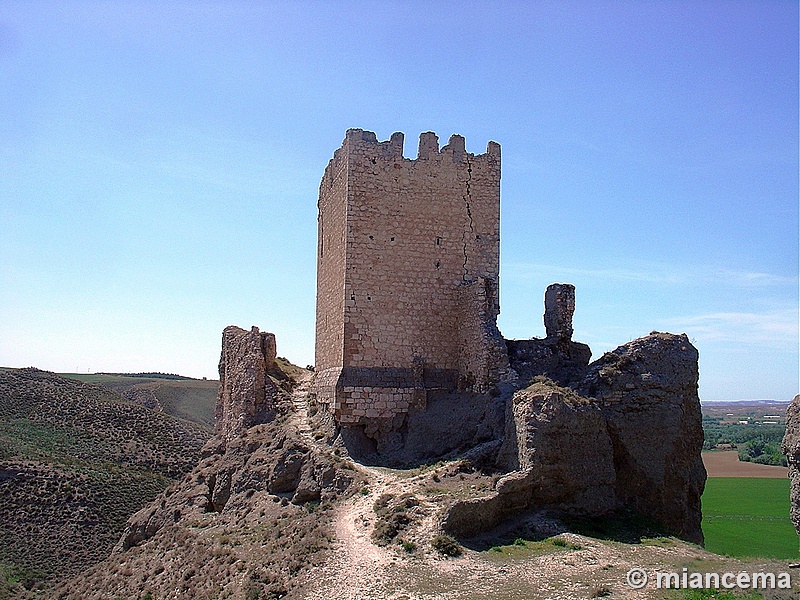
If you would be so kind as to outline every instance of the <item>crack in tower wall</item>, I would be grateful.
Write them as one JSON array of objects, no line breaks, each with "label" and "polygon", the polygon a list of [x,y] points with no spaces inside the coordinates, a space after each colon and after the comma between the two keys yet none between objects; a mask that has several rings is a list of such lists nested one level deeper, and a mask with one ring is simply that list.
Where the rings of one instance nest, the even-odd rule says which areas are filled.
[{"label": "crack in tower wall", "polygon": [[464,273],[463,277],[464,281],[469,281],[469,273],[467,264],[469,255],[468,248],[468,244],[472,239],[474,235],[474,223],[470,207],[471,193],[471,185],[472,167],[469,155],[467,155],[467,178],[465,184],[465,191],[464,200],[468,222],[468,231],[464,230],[463,243],[463,248],[464,258],[463,269]]}]

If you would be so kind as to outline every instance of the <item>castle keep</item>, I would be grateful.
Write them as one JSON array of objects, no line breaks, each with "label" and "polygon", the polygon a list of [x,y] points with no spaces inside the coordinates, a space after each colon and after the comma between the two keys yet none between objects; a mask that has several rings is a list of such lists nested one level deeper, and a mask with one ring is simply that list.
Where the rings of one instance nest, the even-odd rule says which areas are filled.
[{"label": "castle keep", "polygon": [[325,171],[320,185],[318,227],[315,392],[318,400],[343,424],[366,424],[368,429],[398,429],[408,411],[425,409],[429,390],[486,392],[509,366],[504,342],[497,328],[499,255],[500,145],[489,141],[486,153],[477,155],[466,152],[464,138],[455,134],[441,150],[435,133],[421,134],[417,160],[403,158],[403,133],[394,133],[389,141],[379,142],[373,132],[351,128]]}]

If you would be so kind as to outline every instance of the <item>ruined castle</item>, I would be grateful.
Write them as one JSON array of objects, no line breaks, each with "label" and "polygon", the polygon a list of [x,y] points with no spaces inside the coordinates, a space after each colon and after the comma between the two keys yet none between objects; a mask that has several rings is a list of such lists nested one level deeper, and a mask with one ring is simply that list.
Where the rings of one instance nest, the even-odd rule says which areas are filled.
[{"label": "ruined castle", "polygon": [[486,392],[509,370],[505,343],[497,328],[499,259],[500,145],[489,141],[485,154],[466,153],[464,137],[453,135],[442,149],[434,132],[422,133],[416,160],[403,158],[403,133],[394,133],[389,141],[379,142],[374,133],[351,128],[324,172],[319,191],[316,336],[316,398],[342,425],[363,423],[383,429],[398,428],[408,411],[425,409],[430,391]]},{"label": "ruined castle", "polygon": [[[232,326],[223,332],[216,424],[220,448],[239,448],[247,431],[289,412],[293,424],[310,418],[318,438],[364,463],[405,467],[457,456],[468,464],[499,474],[490,491],[448,503],[441,518],[441,529],[460,538],[485,532],[522,511],[545,509],[562,514],[600,516],[630,510],[653,519],[671,534],[702,544],[700,500],[706,476],[700,453],[703,442],[698,386],[698,353],[685,334],[651,332],[591,361],[590,347],[572,340],[575,287],[564,283],[550,284],[544,295],[545,337],[506,341],[498,331],[499,215],[500,147],[492,141],[483,155],[468,154],[462,137],[454,135],[440,150],[435,133],[422,133],[416,160],[403,158],[403,136],[399,132],[383,143],[373,133],[352,128],[328,165],[320,184],[315,378],[307,399],[299,389],[288,410],[283,402],[274,336],[255,327],[249,331]],[[293,502],[316,497],[331,485],[324,470],[314,470],[311,460],[308,472],[293,466]],[[287,466],[275,465],[282,494]],[[211,499],[227,495],[211,490]]]}]

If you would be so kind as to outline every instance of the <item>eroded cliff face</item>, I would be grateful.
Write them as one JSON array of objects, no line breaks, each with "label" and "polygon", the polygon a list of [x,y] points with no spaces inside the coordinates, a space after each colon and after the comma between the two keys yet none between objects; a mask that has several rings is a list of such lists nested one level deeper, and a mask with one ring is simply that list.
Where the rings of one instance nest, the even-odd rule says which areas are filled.
[{"label": "eroded cliff face", "polygon": [[790,404],[787,410],[786,432],[782,444],[782,452],[787,456],[789,467],[789,476],[791,484],[790,496],[791,504],[790,513],[791,519],[796,531],[800,536],[800,395],[796,395]]},{"label": "eroded cliff face", "polygon": [[513,514],[536,509],[548,509],[571,515],[601,516],[620,509],[632,510],[657,522],[665,532],[702,545],[700,500],[707,476],[700,457],[703,443],[702,418],[698,393],[698,353],[686,336],[656,332],[618,347],[591,364],[573,358],[585,346],[571,341],[574,288],[566,284],[553,284],[546,294],[545,322],[548,338],[509,342],[511,364],[523,380],[533,377],[530,385],[515,393],[507,407],[505,432],[497,460],[498,466],[511,472],[499,480],[492,495],[454,503],[443,520],[443,527],[457,536],[472,536],[487,530]]},{"label": "eroded cliff face", "polygon": [[459,537],[471,537],[492,529],[508,518],[525,511],[544,508],[554,508],[561,512],[576,515],[598,515],[612,512],[621,506],[615,493],[615,474],[612,443],[600,408],[588,399],[541,376],[529,387],[516,393],[507,410],[505,435],[498,457],[498,466],[510,472],[498,481],[494,492],[484,497],[456,502],[447,512],[442,524],[445,530]]},{"label": "eroded cliff face", "polygon": [[246,512],[253,510],[254,498],[263,496],[267,501],[288,501],[295,505],[331,500],[346,489],[354,478],[333,465],[342,462],[331,453],[321,452],[307,431],[301,431],[297,409],[292,403],[290,395],[273,381],[291,380],[276,364],[276,343],[274,334],[260,331],[255,325],[249,331],[230,325],[223,330],[220,364],[220,389],[216,412],[216,436],[201,450],[201,462],[181,483],[177,490],[167,490],[160,501],[142,510],[130,519],[127,530],[118,547],[123,550],[135,546],[150,538],[162,528],[190,517],[209,513]]},{"label": "eroded cliff face", "polygon": [[344,471],[334,465],[340,462],[331,455],[319,453],[317,448],[302,437],[287,421],[288,417],[282,412],[273,422],[252,427],[241,435],[224,444],[219,437],[212,438],[201,451],[201,461],[180,483],[168,489],[154,502],[131,517],[116,550],[121,551],[138,545],[153,537],[164,528],[204,519],[204,515],[221,515],[228,520],[242,519],[265,506],[281,502],[298,507],[310,502],[330,501],[347,489],[356,477],[354,470]]},{"label": "eroded cliff face", "polygon": [[702,519],[700,499],[705,485],[706,473],[701,457],[703,441],[702,417],[698,391],[698,353],[686,335],[654,332],[647,336],[628,343],[605,355],[590,365],[587,374],[577,389],[600,405],[614,449],[613,457],[616,474],[615,488],[618,499],[624,504],[656,519],[673,535],[701,544],[703,540],[700,524]]}]

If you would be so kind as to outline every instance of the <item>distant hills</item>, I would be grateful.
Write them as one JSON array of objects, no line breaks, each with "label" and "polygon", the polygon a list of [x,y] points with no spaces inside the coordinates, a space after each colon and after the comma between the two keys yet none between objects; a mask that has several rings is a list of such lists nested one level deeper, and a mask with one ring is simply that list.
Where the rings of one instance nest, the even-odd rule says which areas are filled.
[{"label": "distant hills", "polygon": [[35,588],[70,576],[106,557],[119,538],[128,517],[156,497],[169,484],[191,470],[198,461],[200,449],[211,436],[217,382],[154,374],[120,375],[62,375],[30,368],[26,369],[0,369],[0,557],[0,598],[8,596],[12,587]]},{"label": "distant hills", "polygon": [[157,373],[138,373],[134,374],[112,373],[84,374],[63,373],[63,377],[91,384],[97,384],[115,392],[127,399],[148,408],[199,424],[205,427],[214,428],[214,410],[218,388],[218,380],[200,380],[178,375]]},{"label": "distant hills", "polygon": [[702,400],[701,404],[722,405],[728,404],[735,405],[753,405],[757,406],[766,405],[783,405],[787,406],[790,404],[790,400],[760,399],[754,399],[750,400]]}]

